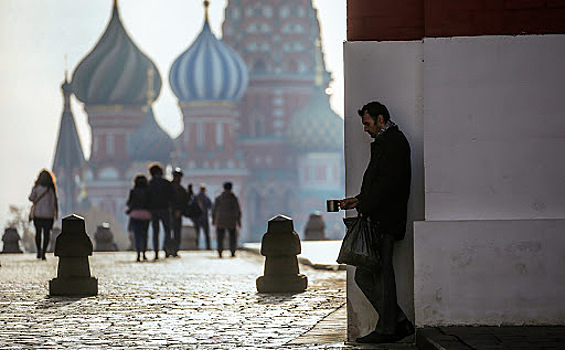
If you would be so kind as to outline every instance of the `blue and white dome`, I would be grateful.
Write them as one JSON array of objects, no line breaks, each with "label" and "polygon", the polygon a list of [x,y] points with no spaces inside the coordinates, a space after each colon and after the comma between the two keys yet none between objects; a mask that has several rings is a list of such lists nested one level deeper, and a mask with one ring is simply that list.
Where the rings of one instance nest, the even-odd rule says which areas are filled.
[{"label": "blue and white dome", "polygon": [[209,101],[227,101],[236,102],[240,100],[247,88],[248,78],[247,68],[242,58],[231,48],[217,39],[211,31],[206,14],[205,22],[202,31],[192,45],[177,58],[171,68],[169,76],[170,86],[180,102]]}]

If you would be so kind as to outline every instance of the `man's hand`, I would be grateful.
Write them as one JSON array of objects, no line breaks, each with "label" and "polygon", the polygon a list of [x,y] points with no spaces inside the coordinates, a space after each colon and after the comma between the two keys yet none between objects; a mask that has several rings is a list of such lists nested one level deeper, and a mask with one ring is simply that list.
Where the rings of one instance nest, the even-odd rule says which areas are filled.
[{"label": "man's hand", "polygon": [[346,210],[356,208],[359,202],[360,201],[356,198],[352,197],[350,198],[341,199],[339,202],[340,206],[340,207],[342,210]]}]

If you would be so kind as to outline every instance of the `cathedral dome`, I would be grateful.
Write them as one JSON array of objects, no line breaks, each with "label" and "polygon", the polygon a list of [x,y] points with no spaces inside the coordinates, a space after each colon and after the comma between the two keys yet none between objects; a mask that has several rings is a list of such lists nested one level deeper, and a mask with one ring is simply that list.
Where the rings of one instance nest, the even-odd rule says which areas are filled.
[{"label": "cathedral dome", "polygon": [[[88,105],[142,105],[153,102],[159,95],[162,82],[156,66],[133,42],[126,32],[120,19],[116,2],[114,2],[112,17],[102,37],[91,51],[79,64],[74,71],[72,79],[73,92],[78,99]],[[149,79],[153,80],[151,84],[153,90],[151,102],[147,100],[148,93]],[[148,72],[158,72],[152,77]]]},{"label": "cathedral dome", "polygon": [[321,86],[316,86],[315,91],[305,107],[300,110],[294,115],[289,124],[287,131],[287,136],[292,145],[298,150],[304,152],[334,152],[343,151],[343,119],[336,114],[331,108],[329,101],[329,97]]},{"label": "cathedral dome", "polygon": [[157,161],[167,163],[170,159],[173,148],[173,141],[170,137],[156,122],[152,109],[150,107],[144,121],[130,137],[127,144],[128,153],[133,161]]},{"label": "cathedral dome", "polygon": [[248,78],[247,68],[241,57],[231,48],[216,38],[210,29],[207,13],[202,31],[192,45],[177,58],[171,68],[169,76],[170,86],[180,102],[207,101],[229,101],[236,102],[240,100],[247,88]]}]

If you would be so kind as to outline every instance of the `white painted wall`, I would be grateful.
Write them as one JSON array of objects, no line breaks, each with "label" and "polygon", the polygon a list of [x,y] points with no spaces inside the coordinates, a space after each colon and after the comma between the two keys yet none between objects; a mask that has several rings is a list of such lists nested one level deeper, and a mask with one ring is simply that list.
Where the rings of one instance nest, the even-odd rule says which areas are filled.
[{"label": "white painted wall", "polygon": [[467,221],[415,222],[415,303],[416,325],[421,326],[466,325],[565,325],[565,275],[565,220],[522,220],[494,221],[476,220]]},{"label": "white painted wall", "polygon": [[[436,325],[565,324],[565,209],[565,35],[508,36],[426,39],[422,42],[350,42],[344,44],[346,195],[355,195],[359,191],[362,174],[368,161],[370,137],[364,135],[356,110],[368,101],[378,100],[388,106],[393,119],[407,135],[413,150],[413,184],[409,215],[416,222],[413,232],[410,226],[406,239],[395,248],[395,264],[399,302],[418,326]],[[354,283],[351,268],[348,272],[348,307],[349,339],[368,333],[374,326],[377,316]]]},{"label": "white painted wall", "polygon": [[565,35],[530,36],[498,36],[459,38],[426,39],[424,46],[424,79],[426,194],[426,220],[518,219],[565,218]]},{"label": "white painted wall", "polygon": [[[395,268],[399,303],[410,319],[414,318],[413,299],[413,269],[412,220],[423,220],[423,146],[422,91],[422,42],[348,42],[344,43],[345,81],[345,147],[346,169],[346,197],[358,194],[361,186],[362,176],[370,158],[370,136],[364,133],[360,118],[356,111],[368,102],[376,100],[386,105],[390,112],[392,119],[406,135],[411,145],[412,151],[413,182],[409,210],[409,226],[405,240],[395,246]],[[348,337],[352,340],[373,330],[376,324],[377,314],[353,281],[354,268],[349,268],[348,275]],[[353,211],[347,215],[357,215]]]},{"label": "white painted wall", "polygon": [[565,324],[565,220],[565,109],[565,35],[513,36],[498,36],[463,38],[425,39],[424,44],[424,125],[426,221],[415,223],[415,301],[417,326],[436,325]]}]

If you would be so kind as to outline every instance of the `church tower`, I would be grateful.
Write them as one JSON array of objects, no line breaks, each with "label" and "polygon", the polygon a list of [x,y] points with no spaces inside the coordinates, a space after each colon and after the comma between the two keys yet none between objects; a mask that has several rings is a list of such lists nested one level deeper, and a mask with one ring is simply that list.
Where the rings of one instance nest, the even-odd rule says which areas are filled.
[{"label": "church tower", "polygon": [[331,75],[326,71],[320,47],[315,44],[320,38],[320,29],[317,17],[317,11],[313,8],[311,0],[275,0],[271,1],[251,0],[230,0],[225,10],[225,20],[223,24],[223,41],[235,48],[243,58],[249,70],[249,86],[240,106],[239,117],[239,140],[249,172],[248,184],[249,220],[257,226],[250,228],[254,235],[253,240],[259,240],[264,230],[264,224],[271,217],[280,213],[294,216],[298,209],[298,187],[297,154],[286,135],[286,131],[293,115],[305,106],[314,92],[316,73],[316,56],[321,57],[322,85],[327,88]]},{"label": "church tower", "polygon": [[83,200],[81,191],[84,184],[83,172],[86,161],[78,134],[74,117],[71,110],[71,104],[70,99],[72,92],[65,73],[65,80],[61,87],[64,99],[64,106],[59,131],[52,169],[56,177],[58,190],[59,201],[60,217],[70,214],[81,207]]}]

